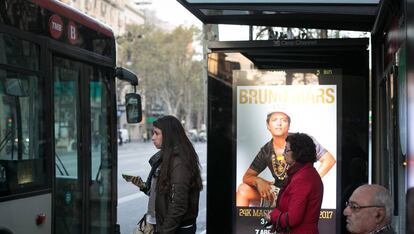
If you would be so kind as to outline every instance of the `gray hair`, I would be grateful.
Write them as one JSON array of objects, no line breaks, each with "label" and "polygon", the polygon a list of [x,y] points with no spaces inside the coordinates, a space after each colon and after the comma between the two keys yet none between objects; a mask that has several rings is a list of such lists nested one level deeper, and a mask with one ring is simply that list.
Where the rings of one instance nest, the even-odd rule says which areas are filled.
[{"label": "gray hair", "polygon": [[385,208],[385,218],[388,224],[389,223],[391,222],[392,213],[393,209],[393,202],[392,197],[389,191],[384,187],[380,185],[366,185],[376,190],[376,192],[373,197],[373,200],[374,204],[384,206]]}]

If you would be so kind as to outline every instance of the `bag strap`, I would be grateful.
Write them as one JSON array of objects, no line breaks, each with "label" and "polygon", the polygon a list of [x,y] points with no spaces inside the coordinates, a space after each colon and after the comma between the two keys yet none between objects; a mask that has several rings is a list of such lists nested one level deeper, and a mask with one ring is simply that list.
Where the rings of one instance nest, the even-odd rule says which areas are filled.
[{"label": "bag strap", "polygon": [[275,231],[278,232],[279,232],[281,228],[280,225],[282,213],[280,213],[277,219],[277,221],[275,227]]},{"label": "bag strap", "polygon": [[288,233],[290,232],[290,228],[288,218],[288,213],[287,211],[285,216],[286,224],[286,228],[285,228]]},{"label": "bag strap", "polygon": [[143,231],[143,227],[144,229],[147,223],[146,222],[146,214],[144,214],[144,215],[137,224],[138,225],[140,230]]}]

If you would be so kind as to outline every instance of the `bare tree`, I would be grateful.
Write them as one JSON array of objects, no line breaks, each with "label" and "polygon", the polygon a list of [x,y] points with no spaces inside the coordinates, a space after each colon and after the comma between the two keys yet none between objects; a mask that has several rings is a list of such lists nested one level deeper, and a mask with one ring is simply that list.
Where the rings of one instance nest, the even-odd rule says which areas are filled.
[{"label": "bare tree", "polygon": [[148,114],[153,110],[158,108],[162,108],[165,114],[169,114],[174,115],[185,121],[188,128],[194,127],[196,120],[193,121],[193,116],[202,115],[203,108],[199,103],[203,101],[203,97],[200,93],[202,82],[202,63],[194,59],[195,52],[193,48],[193,43],[200,39],[200,31],[194,27],[185,28],[180,26],[171,31],[167,31],[152,25],[131,26],[128,29],[128,34],[119,41],[119,52],[122,59],[121,63],[126,64],[139,75],[141,92],[146,100],[145,109]]}]

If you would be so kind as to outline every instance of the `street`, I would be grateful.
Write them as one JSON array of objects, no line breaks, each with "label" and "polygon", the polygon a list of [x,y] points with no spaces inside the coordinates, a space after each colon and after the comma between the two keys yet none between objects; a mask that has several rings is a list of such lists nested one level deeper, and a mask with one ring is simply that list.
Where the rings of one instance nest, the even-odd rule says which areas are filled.
[{"label": "street", "polygon": [[[136,186],[131,183],[127,182],[122,178],[122,174],[137,175],[142,177],[144,181],[145,181],[150,170],[150,166],[148,162],[149,158],[157,151],[151,142],[144,143],[142,142],[131,142],[118,147],[118,214],[117,219],[120,226],[121,234],[131,234],[136,224],[146,212],[147,208],[148,197],[144,193],[140,192]],[[201,173],[204,187],[200,197],[199,214],[197,220],[197,233],[205,233],[206,223],[206,143],[193,143],[194,146],[199,158],[202,169]]]}]

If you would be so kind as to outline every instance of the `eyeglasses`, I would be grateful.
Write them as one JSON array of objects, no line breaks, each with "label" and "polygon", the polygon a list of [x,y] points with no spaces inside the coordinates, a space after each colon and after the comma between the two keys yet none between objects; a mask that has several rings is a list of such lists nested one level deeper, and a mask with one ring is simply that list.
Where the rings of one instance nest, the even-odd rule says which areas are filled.
[{"label": "eyeglasses", "polygon": [[353,211],[359,211],[360,209],[367,208],[377,207],[380,208],[385,206],[381,205],[373,205],[365,206],[361,206],[353,202],[346,201],[345,206],[350,208]]},{"label": "eyeglasses", "polygon": [[293,150],[286,148],[288,147],[285,147],[283,153],[283,154],[287,154],[289,152]]}]

